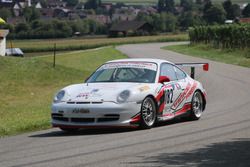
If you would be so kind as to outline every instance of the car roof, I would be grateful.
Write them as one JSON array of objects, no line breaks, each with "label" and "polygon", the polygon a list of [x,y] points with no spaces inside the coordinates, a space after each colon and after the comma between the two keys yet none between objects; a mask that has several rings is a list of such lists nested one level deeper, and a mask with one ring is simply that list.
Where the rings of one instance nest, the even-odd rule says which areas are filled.
[{"label": "car roof", "polygon": [[164,63],[166,63],[175,64],[171,62],[166,60],[161,59],[147,58],[130,58],[128,59],[120,59],[109,61],[107,63],[122,62],[151,62],[159,64]]}]

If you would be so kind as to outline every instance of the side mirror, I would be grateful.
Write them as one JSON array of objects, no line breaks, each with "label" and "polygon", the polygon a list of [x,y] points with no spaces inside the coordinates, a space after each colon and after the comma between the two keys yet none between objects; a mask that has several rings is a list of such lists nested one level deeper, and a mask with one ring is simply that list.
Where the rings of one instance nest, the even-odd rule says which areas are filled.
[{"label": "side mirror", "polygon": [[163,84],[165,82],[170,82],[170,78],[166,76],[161,76],[160,75],[159,80],[158,82]]}]

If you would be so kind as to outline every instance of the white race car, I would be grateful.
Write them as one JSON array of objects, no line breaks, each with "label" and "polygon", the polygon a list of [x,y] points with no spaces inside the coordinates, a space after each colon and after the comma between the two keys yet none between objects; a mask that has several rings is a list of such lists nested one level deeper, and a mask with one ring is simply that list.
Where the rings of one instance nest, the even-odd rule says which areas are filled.
[{"label": "white race car", "polygon": [[72,85],[64,88],[57,93],[52,104],[52,123],[53,127],[58,127],[66,131],[73,131],[81,128],[100,127],[132,127],[151,128],[156,122],[169,120],[179,116],[186,116],[193,120],[197,120],[201,117],[206,105],[206,93],[201,83],[191,78],[187,73],[182,70],[179,66],[190,66],[194,78],[194,67],[202,65],[204,70],[208,70],[208,63],[190,63],[174,64],[168,61],[157,59],[122,59],[120,60],[110,61],[102,65],[87,79],[85,83]]}]

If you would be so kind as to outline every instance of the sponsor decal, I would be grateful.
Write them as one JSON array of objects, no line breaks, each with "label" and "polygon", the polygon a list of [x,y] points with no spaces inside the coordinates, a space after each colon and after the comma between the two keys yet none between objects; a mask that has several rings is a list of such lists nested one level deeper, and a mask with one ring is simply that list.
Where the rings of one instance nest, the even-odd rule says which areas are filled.
[{"label": "sponsor decal", "polygon": [[88,109],[78,108],[76,108],[72,110],[72,113],[75,114],[86,114],[90,112]]},{"label": "sponsor decal", "polygon": [[91,93],[87,92],[85,93],[81,93],[75,97],[79,98],[83,97],[88,98],[90,94]]},{"label": "sponsor decal", "polygon": [[175,115],[172,113],[166,113],[168,114],[164,114],[163,117],[173,117]]},{"label": "sponsor decal", "polygon": [[149,90],[150,88],[150,87],[146,85],[144,86],[143,86],[139,88],[140,92],[143,92]]},{"label": "sponsor decal", "polygon": [[189,82],[186,88],[182,93],[176,100],[173,104],[171,108],[174,109],[176,109],[184,100],[185,99],[189,98],[194,92],[198,84],[196,83],[198,82],[194,82],[192,86],[191,85]]},{"label": "sponsor decal", "polygon": [[177,90],[180,90],[181,88],[180,84],[176,83],[175,86]]},{"label": "sponsor decal", "polygon": [[89,92],[80,93],[80,94],[75,97],[78,98],[82,98],[82,97],[86,99],[88,99],[90,96],[97,97],[102,95],[97,93],[99,90],[100,89],[94,89]]},{"label": "sponsor decal", "polygon": [[172,109],[176,109],[183,101],[186,97],[186,96],[189,91],[191,87],[191,85],[192,84],[188,83],[186,88],[179,96],[173,104],[172,107]]},{"label": "sponsor decal", "polygon": [[109,63],[105,64],[98,69],[99,70],[107,69],[122,68],[134,68],[147,69],[155,71],[157,71],[157,65],[155,63],[139,62],[117,62],[113,63]]}]

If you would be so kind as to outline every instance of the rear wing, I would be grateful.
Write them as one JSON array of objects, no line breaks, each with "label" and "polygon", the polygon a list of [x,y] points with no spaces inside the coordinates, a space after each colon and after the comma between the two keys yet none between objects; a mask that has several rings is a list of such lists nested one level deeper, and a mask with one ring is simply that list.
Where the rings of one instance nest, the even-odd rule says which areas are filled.
[{"label": "rear wing", "polygon": [[209,63],[176,63],[177,66],[187,67],[191,67],[191,75],[190,73],[191,78],[193,78],[194,80],[195,76],[195,67],[202,67],[204,71],[208,71],[209,69]]}]

